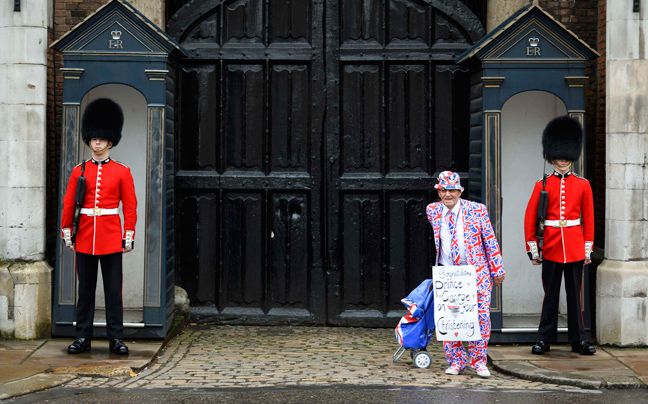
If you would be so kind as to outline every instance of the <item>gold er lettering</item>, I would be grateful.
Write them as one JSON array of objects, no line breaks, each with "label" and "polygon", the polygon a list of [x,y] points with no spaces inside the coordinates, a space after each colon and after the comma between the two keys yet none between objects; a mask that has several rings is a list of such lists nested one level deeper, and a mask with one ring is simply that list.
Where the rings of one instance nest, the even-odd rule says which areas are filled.
[{"label": "gold er lettering", "polygon": [[109,40],[109,49],[123,49],[123,41],[119,39],[117,40]]},{"label": "gold er lettering", "polygon": [[526,55],[529,56],[542,56],[541,53],[541,48],[537,47],[527,47],[526,50],[527,50]]}]

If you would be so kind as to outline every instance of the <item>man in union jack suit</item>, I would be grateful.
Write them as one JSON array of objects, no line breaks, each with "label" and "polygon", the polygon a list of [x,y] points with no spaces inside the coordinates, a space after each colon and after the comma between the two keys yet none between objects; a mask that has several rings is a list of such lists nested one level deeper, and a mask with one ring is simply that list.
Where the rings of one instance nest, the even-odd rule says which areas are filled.
[{"label": "man in union jack suit", "polygon": [[[486,207],[482,204],[459,198],[464,189],[461,185],[459,175],[450,171],[444,171],[439,175],[436,187],[441,201],[428,205],[426,211],[428,219],[433,229],[436,251],[436,265],[448,266],[471,265],[475,267],[478,299],[478,310],[481,339],[469,342],[470,366],[482,377],[489,377],[490,373],[487,367],[487,347],[491,331],[490,312],[491,292],[493,284],[498,285],[504,281],[505,273],[500,249],[491,224]],[[467,362],[466,351],[461,341],[444,341],[444,352],[449,365],[445,374],[457,375],[465,370]]]},{"label": "man in union jack suit", "polygon": [[[585,330],[582,314],[580,293],[584,265],[590,264],[594,235],[594,211],[592,191],[589,181],[570,171],[572,163],[580,158],[582,143],[582,129],[580,123],[567,115],[552,120],[544,130],[542,141],[544,159],[554,165],[554,172],[536,183],[525,213],[524,222],[526,249],[533,265],[542,265],[542,279],[545,295],[542,306],[542,311],[537,340],[532,349],[532,354],[541,355],[550,350],[550,343],[557,341],[558,310],[561,281],[564,273],[568,316],[568,338],[572,343],[572,351],[585,355],[593,355],[597,350],[585,340]],[[539,197],[544,187],[548,194],[548,206],[544,222],[543,245],[539,245],[537,234]]]},{"label": "man in union jack suit", "polygon": [[[137,203],[132,175],[129,168],[109,157],[110,148],[116,146],[121,138],[121,131],[123,124],[123,114],[120,106],[110,99],[102,98],[92,102],[87,106],[82,119],[82,139],[91,148],[92,158],[75,167],[72,172],[64,199],[61,222],[63,239],[68,249],[76,252],[76,266],[79,285],[76,315],[76,341],[67,348],[72,355],[91,350],[98,265],[100,261],[105,295],[107,332],[111,352],[121,355],[128,355],[128,349],[123,342],[122,254],[132,251],[137,217],[136,212]],[[86,186],[76,236],[72,233],[77,185],[80,176],[85,176]],[[123,233],[118,209],[121,201],[124,220]]]}]

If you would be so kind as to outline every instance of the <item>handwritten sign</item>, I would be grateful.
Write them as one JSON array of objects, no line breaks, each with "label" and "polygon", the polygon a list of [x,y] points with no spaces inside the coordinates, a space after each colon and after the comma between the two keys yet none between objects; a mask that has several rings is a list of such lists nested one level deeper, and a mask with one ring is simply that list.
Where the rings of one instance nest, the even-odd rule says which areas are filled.
[{"label": "handwritten sign", "polygon": [[481,339],[478,314],[478,306],[476,282],[476,271],[474,266],[470,265],[463,266],[437,266],[433,267],[434,291],[434,309],[436,336],[438,341],[473,341]]}]

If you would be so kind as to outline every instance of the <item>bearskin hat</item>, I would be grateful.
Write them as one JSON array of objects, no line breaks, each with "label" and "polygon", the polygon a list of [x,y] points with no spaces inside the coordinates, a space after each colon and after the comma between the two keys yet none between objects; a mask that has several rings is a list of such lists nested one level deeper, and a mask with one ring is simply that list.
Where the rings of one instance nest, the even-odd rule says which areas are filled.
[{"label": "bearskin hat", "polygon": [[117,145],[121,138],[121,132],[123,125],[123,113],[121,107],[109,98],[101,98],[95,100],[88,104],[83,114],[81,131],[83,140],[87,145],[94,138],[98,138],[105,139],[112,143],[113,147]]},{"label": "bearskin hat", "polygon": [[562,116],[551,120],[544,130],[542,138],[543,156],[548,163],[554,160],[562,159],[570,161],[577,161],[581,153],[583,133],[582,127],[578,121],[568,116]]}]

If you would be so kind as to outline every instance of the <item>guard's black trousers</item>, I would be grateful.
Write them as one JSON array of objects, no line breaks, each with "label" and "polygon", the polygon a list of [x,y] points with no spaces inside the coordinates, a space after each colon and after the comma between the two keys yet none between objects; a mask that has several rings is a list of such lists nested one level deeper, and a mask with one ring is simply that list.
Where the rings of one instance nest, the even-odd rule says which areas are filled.
[{"label": "guard's black trousers", "polygon": [[568,326],[568,341],[579,341],[585,339],[585,330],[581,307],[581,293],[583,266],[584,261],[580,261],[568,263],[557,263],[543,258],[542,265],[542,281],[545,294],[542,306],[542,311],[538,334],[538,339],[549,342],[557,342],[558,313],[561,281],[564,273],[567,302]]},{"label": "guard's black trousers", "polygon": [[123,339],[123,313],[122,290],[123,283],[122,268],[122,252],[103,255],[92,255],[76,252],[76,259],[77,274],[79,283],[76,316],[76,338],[93,338],[93,325],[95,306],[95,295],[98,272],[98,265],[100,261],[104,288],[106,312],[107,334],[108,339]]}]

